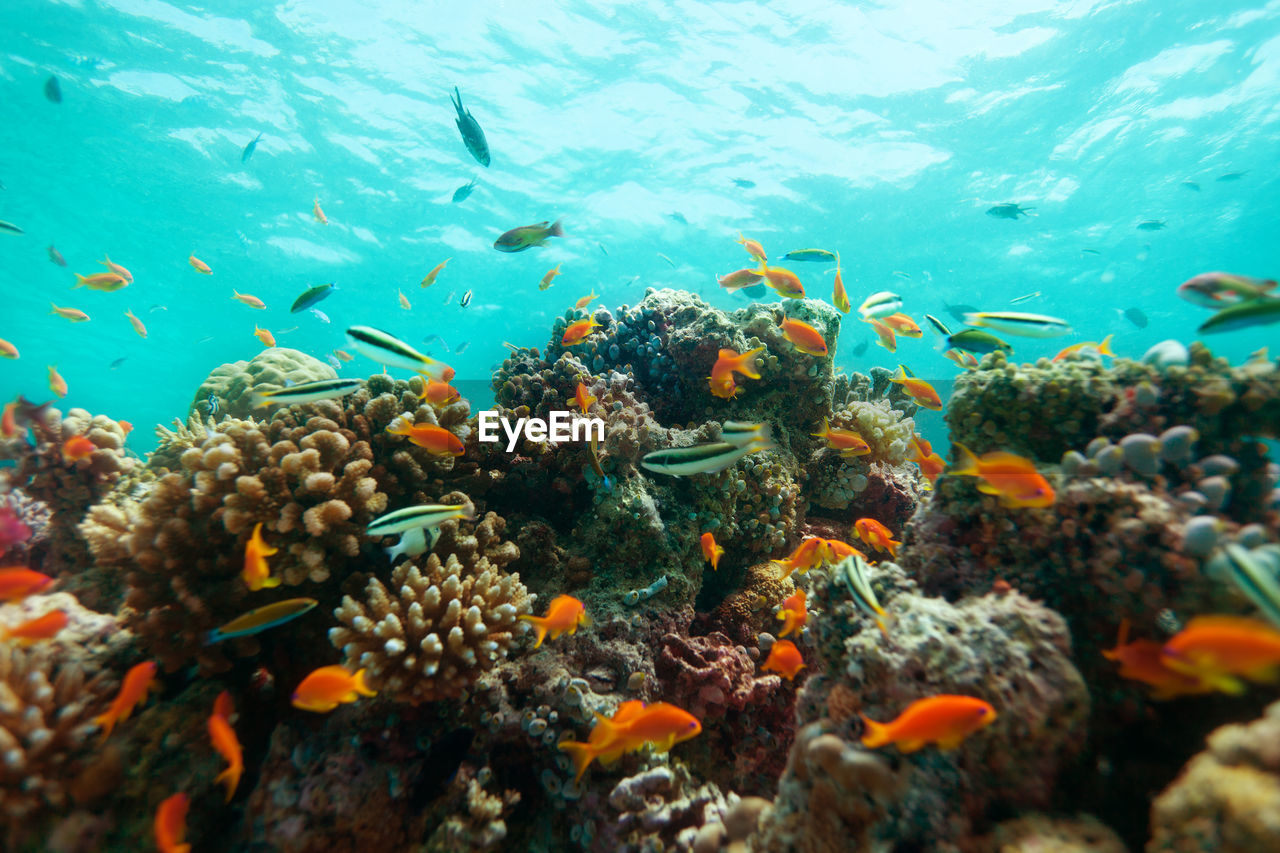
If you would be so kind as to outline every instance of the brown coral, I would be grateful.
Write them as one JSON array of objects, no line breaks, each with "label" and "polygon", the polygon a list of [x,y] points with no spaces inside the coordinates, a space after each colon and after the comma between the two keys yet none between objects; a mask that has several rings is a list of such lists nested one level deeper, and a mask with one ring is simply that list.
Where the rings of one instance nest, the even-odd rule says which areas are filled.
[{"label": "brown coral", "polygon": [[[369,580],[364,604],[347,595],[334,614],[344,625],[330,629],[330,641],[344,652],[348,666],[366,668],[369,686],[398,700],[416,703],[458,696],[479,675],[504,658],[515,635],[519,615],[528,612],[531,599],[517,575],[501,571],[512,548],[483,546],[497,541],[503,522],[492,512],[477,527],[476,536],[481,548],[460,554],[444,550],[450,542],[437,543],[437,552],[448,554],[443,562],[435,552],[427,557],[421,570],[411,563],[401,563],[392,574],[390,589],[375,577]],[[495,553],[496,564],[487,554]]]},{"label": "brown coral", "polygon": [[100,701],[103,686],[98,676],[88,680],[79,664],[61,661],[48,646],[25,649],[9,645],[0,648],[0,818],[16,826],[44,808],[62,808],[68,801],[69,793],[92,733],[97,729],[91,718]]}]

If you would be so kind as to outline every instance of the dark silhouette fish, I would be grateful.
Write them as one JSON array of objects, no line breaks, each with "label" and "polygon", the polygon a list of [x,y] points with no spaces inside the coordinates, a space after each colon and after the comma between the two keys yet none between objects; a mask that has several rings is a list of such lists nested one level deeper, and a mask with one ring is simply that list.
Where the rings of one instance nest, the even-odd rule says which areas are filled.
[{"label": "dark silhouette fish", "polygon": [[684,225],[688,224],[687,218],[680,212],[677,211],[666,214],[666,216],[674,221]]},{"label": "dark silhouette fish", "polygon": [[1148,319],[1144,312],[1134,306],[1125,310],[1123,314],[1126,318],[1138,328],[1146,328],[1149,323]]},{"label": "dark silhouette fish", "polygon": [[469,152],[477,162],[486,167],[490,166],[491,158],[489,148],[483,131],[478,123],[469,111],[463,108],[459,90],[455,85],[455,95],[451,99],[457,113],[456,124],[466,147]]},{"label": "dark silhouette fish", "polygon": [[741,188],[753,188],[757,185],[753,181],[741,178],[735,178],[731,180],[735,185]]},{"label": "dark silhouette fish", "polygon": [[1180,184],[1185,188],[1194,191],[1200,191],[1201,188],[1198,182],[1190,180],[1185,180]]},{"label": "dark silhouette fish", "polygon": [[257,136],[245,146],[242,152],[241,160],[242,164],[247,163],[255,152],[258,143],[264,134],[260,131]]},{"label": "dark silhouette fish", "polygon": [[1223,174],[1216,178],[1216,181],[1221,182],[1228,182],[1240,180],[1247,174],[1247,171],[1239,171],[1235,172],[1231,172]]},{"label": "dark silhouette fish", "polygon": [[958,322],[964,323],[966,314],[975,313],[980,310],[972,305],[962,303],[957,305],[945,304],[945,307],[949,314]]},{"label": "dark silhouette fish", "polygon": [[869,346],[869,341],[865,338],[851,349],[851,354],[855,356],[862,356],[867,350]]},{"label": "dark silhouette fish", "polygon": [[109,367],[113,370],[118,368],[126,361],[126,357],[121,357],[112,361]]},{"label": "dark silhouette fish", "polygon": [[1137,225],[1138,230],[1151,231],[1161,230],[1166,228],[1166,223],[1162,220],[1144,220]]},{"label": "dark silhouette fish", "polygon": [[1026,212],[1036,208],[1033,207],[1022,207],[1015,203],[1003,203],[992,207],[986,211],[987,215],[997,218],[1001,218],[1015,220],[1022,216],[1030,215]]},{"label": "dark silhouette fish", "polygon": [[464,200],[470,196],[477,184],[477,180],[473,179],[468,183],[459,187],[454,191],[451,201],[454,203],[458,203]]},{"label": "dark silhouette fish", "polygon": [[50,75],[44,85],[44,93],[47,99],[53,103],[61,103],[63,99],[60,84],[56,76]]},{"label": "dark silhouette fish", "polygon": [[67,263],[65,259],[57,249],[52,244],[47,247],[50,261],[61,267],[66,267]]}]

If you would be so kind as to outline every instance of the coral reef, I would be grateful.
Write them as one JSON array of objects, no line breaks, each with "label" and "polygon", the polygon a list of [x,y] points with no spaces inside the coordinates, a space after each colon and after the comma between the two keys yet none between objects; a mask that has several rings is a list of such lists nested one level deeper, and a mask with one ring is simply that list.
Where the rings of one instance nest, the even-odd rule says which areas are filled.
[{"label": "coral reef", "polygon": [[46,504],[32,498],[20,489],[14,489],[0,495],[0,564],[8,565],[21,564],[38,564],[35,555],[43,551],[48,543],[51,512]]},{"label": "coral reef", "polygon": [[971,848],[978,853],[1126,853],[1128,848],[1114,832],[1092,816],[1082,815],[1072,818],[1051,817],[1039,814],[1031,814],[1002,822],[988,835],[976,840]]},{"label": "coral reef", "polygon": [[1178,778],[1153,801],[1151,813],[1152,836],[1147,848],[1148,853],[1179,853],[1192,850],[1212,850],[1231,853],[1280,849],[1280,740],[1280,701],[1269,706],[1262,718],[1247,724],[1225,726],[1211,733],[1206,750],[1193,758]]},{"label": "coral reef", "polygon": [[342,625],[329,630],[330,641],[344,654],[348,668],[367,668],[367,684],[389,698],[417,703],[455,697],[504,656],[515,637],[519,615],[528,613],[532,600],[518,576],[501,571],[515,557],[513,544],[499,541],[505,523],[492,512],[476,525],[472,549],[449,550],[450,542],[437,543],[437,551],[428,555],[421,569],[409,562],[399,564],[391,575],[390,589],[375,577],[369,579],[363,604],[347,595],[334,614]]},{"label": "coral reef", "polygon": [[[337,374],[328,364],[300,351],[283,347],[268,347],[248,361],[237,361],[221,365],[214,369],[198,388],[188,411],[188,415],[243,418],[255,413],[253,391],[278,391],[287,385],[336,378]],[[209,402],[210,395],[218,401],[217,413],[212,411]]]}]

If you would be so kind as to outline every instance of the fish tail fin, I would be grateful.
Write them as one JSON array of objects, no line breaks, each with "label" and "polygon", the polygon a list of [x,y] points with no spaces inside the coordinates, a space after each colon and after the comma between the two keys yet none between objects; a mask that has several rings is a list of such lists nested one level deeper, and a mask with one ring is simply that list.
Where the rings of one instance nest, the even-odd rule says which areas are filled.
[{"label": "fish tail fin", "polygon": [[361,668],[353,675],[353,689],[362,696],[371,697],[376,696],[377,692],[368,687],[365,681],[365,669]]},{"label": "fish tail fin", "polygon": [[957,442],[954,445],[959,455],[958,466],[951,471],[952,474],[962,476],[977,476],[978,472],[978,460],[971,450]]},{"label": "fish tail fin", "polygon": [[1114,356],[1114,352],[1111,350],[1110,345],[1113,338],[1113,334],[1108,334],[1098,347],[1098,353],[1109,356]]},{"label": "fish tail fin", "polygon": [[861,713],[860,716],[866,729],[861,739],[862,744],[869,748],[876,748],[891,743],[891,737],[888,731],[888,725],[870,719]]},{"label": "fish tail fin", "polygon": [[533,647],[535,649],[539,648],[542,644],[547,634],[547,629],[544,618],[530,615],[519,615],[519,620],[532,624],[536,633],[536,641]]},{"label": "fish tail fin", "polygon": [[235,765],[231,765],[214,779],[214,785],[226,782],[227,786],[226,794],[224,802],[230,802],[238,785],[243,768]]},{"label": "fish tail fin", "polygon": [[548,237],[565,237],[561,222],[560,220],[556,220],[550,227],[547,233]]},{"label": "fish tail fin", "polygon": [[823,438],[824,439],[830,435],[830,429],[829,418],[825,417],[824,416],[822,428],[819,432],[810,434],[813,437]]},{"label": "fish tail fin", "polygon": [[279,576],[270,576],[261,581],[261,588],[273,588],[277,587],[281,584],[282,580]]},{"label": "fish tail fin", "polygon": [[77,283],[73,289],[77,289],[85,286],[87,281],[86,277],[78,273],[74,273],[77,280]]},{"label": "fish tail fin", "polygon": [[101,740],[105,742],[109,737],[117,720],[115,715],[109,710],[93,718],[92,722],[100,727],[104,729]]},{"label": "fish tail fin", "polygon": [[589,765],[595,759],[596,755],[594,747],[588,743],[573,741],[563,741],[557,746],[560,750],[568,753],[573,761],[576,770],[575,783],[579,781]]},{"label": "fish tail fin", "polygon": [[760,380],[761,376],[754,364],[755,358],[765,351],[765,347],[761,346],[750,350],[740,356],[741,363],[739,369],[741,373],[749,378]]},{"label": "fish tail fin", "polygon": [[905,366],[899,364],[898,368],[898,372],[890,378],[890,382],[896,384],[902,384],[906,382],[907,376]]}]

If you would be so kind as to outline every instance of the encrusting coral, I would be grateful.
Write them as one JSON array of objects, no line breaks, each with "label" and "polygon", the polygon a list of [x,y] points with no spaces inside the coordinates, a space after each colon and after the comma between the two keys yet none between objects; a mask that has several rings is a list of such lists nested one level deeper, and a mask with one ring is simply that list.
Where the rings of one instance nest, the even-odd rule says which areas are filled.
[{"label": "encrusting coral", "polygon": [[456,697],[483,672],[505,657],[519,625],[518,616],[528,612],[532,601],[518,575],[504,573],[503,567],[518,555],[512,544],[499,541],[505,523],[491,512],[475,526],[474,549],[449,550],[453,542],[442,539],[420,568],[406,561],[395,567],[388,587],[375,577],[369,579],[363,604],[347,595],[334,615],[343,624],[330,630],[330,641],[343,652],[349,668],[366,668],[368,685],[389,698],[416,703]]}]

